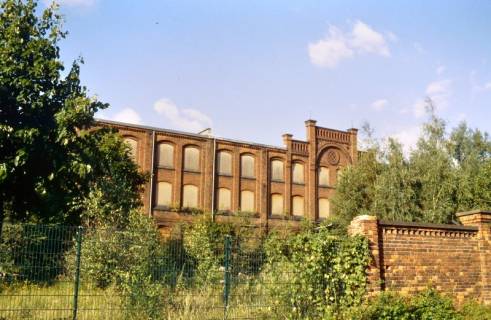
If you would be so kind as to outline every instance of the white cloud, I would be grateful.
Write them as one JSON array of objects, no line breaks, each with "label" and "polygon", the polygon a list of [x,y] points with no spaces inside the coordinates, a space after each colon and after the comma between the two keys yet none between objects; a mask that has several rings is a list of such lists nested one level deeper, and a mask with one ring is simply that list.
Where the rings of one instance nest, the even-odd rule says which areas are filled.
[{"label": "white cloud", "polygon": [[[368,54],[374,54],[386,57],[390,57],[390,51],[385,37],[380,33],[376,31],[362,21],[356,21],[353,26],[351,32],[346,33],[334,26],[330,26],[326,37],[308,45],[308,51],[311,62],[315,65],[322,67],[333,68],[337,66],[340,61],[351,58],[355,55]],[[387,33],[389,39],[398,39],[393,33]]]},{"label": "white cloud", "polygon": [[170,99],[163,98],[154,103],[154,110],[159,114],[164,116],[170,122],[172,126],[182,130],[197,132],[201,130],[212,126],[212,120],[208,116],[197,110],[193,109],[182,109],[177,106]]},{"label": "white cloud", "polygon": [[327,37],[318,41],[318,42],[309,44],[308,49],[311,62],[317,66],[324,67],[333,68],[342,60],[353,57],[353,50],[349,46],[341,31],[332,25],[329,29],[329,33]]},{"label": "white cloud", "polygon": [[372,53],[377,54],[384,56],[390,56],[390,52],[385,39],[383,35],[379,33],[374,30],[369,26],[361,21],[357,21],[354,26],[352,31],[352,35],[351,44],[353,48],[357,49],[362,52]]},{"label": "white cloud", "polygon": [[[60,5],[61,6],[80,7],[89,7],[95,4],[97,0],[56,0],[56,3]],[[54,0],[44,0],[45,5],[48,6],[52,4]]]},{"label": "white cloud", "polygon": [[[436,111],[440,111],[445,109],[448,105],[451,94],[451,88],[452,81],[448,79],[444,79],[431,82],[427,85],[425,93],[426,97],[430,98],[434,104]],[[419,99],[413,104],[412,109],[413,113],[416,118],[420,118],[426,114],[426,108],[428,103],[424,99]]]},{"label": "white cloud", "polygon": [[[128,107],[115,114],[114,116],[109,118],[109,120],[111,120],[121,122],[137,124],[141,124],[142,122],[140,115],[133,109]],[[102,115],[101,113],[101,117],[104,117],[103,113]]]},{"label": "white cloud", "polygon": [[491,90],[491,82],[488,82],[484,84],[483,89],[486,91]]},{"label": "white cloud", "polygon": [[413,126],[415,127],[410,127],[402,130],[393,134],[390,136],[400,142],[403,146],[403,151],[406,156],[409,156],[410,152],[415,148],[418,140],[421,133],[421,127],[419,126]]},{"label": "white cloud", "polygon": [[379,99],[375,101],[371,104],[371,106],[372,108],[377,111],[382,111],[387,105],[388,104],[388,100],[386,99]]}]

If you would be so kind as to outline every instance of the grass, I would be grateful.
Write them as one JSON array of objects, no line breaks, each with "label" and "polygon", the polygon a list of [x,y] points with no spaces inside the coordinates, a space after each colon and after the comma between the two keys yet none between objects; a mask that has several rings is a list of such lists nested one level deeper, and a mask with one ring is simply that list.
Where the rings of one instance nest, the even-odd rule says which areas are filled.
[{"label": "grass", "polygon": [[[223,292],[221,287],[210,287],[190,289],[180,289],[178,294],[170,290],[162,293],[162,301],[164,306],[160,314],[162,320],[182,320],[197,319],[201,320],[224,319],[272,319],[264,288],[260,285],[251,285],[243,284],[233,288],[226,314],[223,299]],[[38,285],[22,283],[4,287],[0,292],[0,320],[39,319],[67,320],[73,318],[73,283],[60,281],[52,285]],[[95,288],[89,284],[81,283],[78,302],[78,320],[129,319],[123,308],[122,297],[114,288],[102,289]],[[139,315],[138,310],[133,313],[137,319],[145,319]]]}]

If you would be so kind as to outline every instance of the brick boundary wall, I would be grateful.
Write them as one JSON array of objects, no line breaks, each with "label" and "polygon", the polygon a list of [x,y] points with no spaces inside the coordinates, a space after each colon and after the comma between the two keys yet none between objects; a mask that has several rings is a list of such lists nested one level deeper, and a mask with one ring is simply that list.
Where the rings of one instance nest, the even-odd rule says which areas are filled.
[{"label": "brick boundary wall", "polygon": [[380,220],[373,216],[357,216],[350,224],[349,231],[350,235],[363,235],[369,239],[372,260],[367,272],[368,280],[368,290],[371,295],[386,290],[407,294],[411,294],[422,290],[430,286],[443,293],[453,296],[457,302],[461,303],[464,299],[473,298],[487,304],[491,304],[491,212],[481,211],[471,211],[456,214],[462,225],[427,224],[421,223],[389,222]]}]

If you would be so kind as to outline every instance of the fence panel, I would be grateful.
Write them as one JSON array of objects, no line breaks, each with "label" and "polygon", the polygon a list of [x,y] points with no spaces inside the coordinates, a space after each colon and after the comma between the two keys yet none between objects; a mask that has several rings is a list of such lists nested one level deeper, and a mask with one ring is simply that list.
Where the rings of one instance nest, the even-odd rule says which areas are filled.
[{"label": "fence panel", "polygon": [[0,320],[23,319],[89,320],[110,319],[197,319],[204,320],[227,319],[271,319],[271,298],[268,292],[269,279],[262,276],[266,260],[261,236],[221,236],[209,242],[189,238],[185,235],[164,240],[155,240],[155,234],[148,231],[124,231],[112,229],[95,229],[76,227],[37,225],[7,225],[3,226],[0,241]]},{"label": "fence panel", "polygon": [[66,261],[66,254],[74,247],[76,228],[55,226],[21,225],[7,225],[3,226],[2,235],[0,242],[0,319],[72,319],[74,308],[74,278],[66,272],[72,262]]}]

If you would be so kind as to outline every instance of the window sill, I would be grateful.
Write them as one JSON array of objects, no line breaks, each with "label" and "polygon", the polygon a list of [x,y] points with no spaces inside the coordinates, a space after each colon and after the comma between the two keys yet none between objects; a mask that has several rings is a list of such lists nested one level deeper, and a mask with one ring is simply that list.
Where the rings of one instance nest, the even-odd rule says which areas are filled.
[{"label": "window sill", "polygon": [[162,169],[171,170],[175,170],[175,169],[174,167],[166,166],[156,166],[157,169]]},{"label": "window sill", "polygon": [[292,185],[305,186],[305,183],[293,182],[292,181]]},{"label": "window sill", "polygon": [[284,215],[270,214],[269,217],[269,219],[279,220],[292,221],[300,221],[304,219],[304,217],[302,216],[300,216]]},{"label": "window sill", "polygon": [[218,176],[227,177],[233,177],[232,174],[220,173],[218,173]]},{"label": "window sill", "polygon": [[275,183],[286,183],[284,182],[286,181],[282,180],[271,179],[270,182]]},{"label": "window sill", "polygon": [[256,180],[256,178],[254,177],[249,177],[241,176],[241,179],[250,180]]},{"label": "window sill", "polygon": [[184,169],[183,171],[184,173],[199,174],[202,172],[198,170],[194,170]]}]

